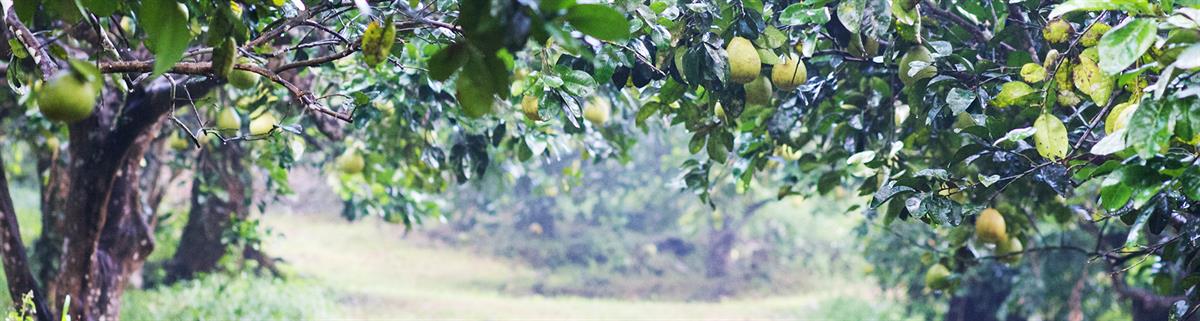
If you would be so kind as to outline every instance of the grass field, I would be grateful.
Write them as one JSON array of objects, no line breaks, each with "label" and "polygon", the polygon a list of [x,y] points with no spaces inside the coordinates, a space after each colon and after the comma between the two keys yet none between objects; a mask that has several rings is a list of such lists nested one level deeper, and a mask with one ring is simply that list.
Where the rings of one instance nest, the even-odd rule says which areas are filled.
[{"label": "grass field", "polygon": [[[264,242],[267,252],[284,260],[282,266],[292,276],[286,281],[265,279],[237,273],[223,273],[163,288],[128,290],[124,299],[123,320],[191,319],[196,320],[293,320],[297,319],[486,320],[903,320],[902,305],[881,292],[871,280],[856,277],[857,273],[846,271],[837,276],[796,268],[797,277],[806,280],[801,288],[780,294],[704,302],[662,301],[535,295],[529,289],[537,280],[571,278],[574,274],[542,270],[511,260],[432,242],[418,230],[407,237],[402,226],[370,220],[348,222],[333,215],[297,215],[278,208],[262,218],[272,235]],[[806,242],[834,242],[844,237],[845,219],[839,216],[783,215],[799,220]],[[39,229],[35,190],[14,189],[25,240],[30,242]],[[8,295],[1,286],[0,295]]]},{"label": "grass field", "polygon": [[574,297],[548,297],[532,295],[512,295],[508,287],[526,285],[539,274],[533,269],[516,263],[463,250],[430,245],[404,237],[402,227],[369,221],[350,223],[331,217],[300,215],[269,215],[263,220],[278,235],[266,243],[268,252],[284,259],[298,276],[313,280],[332,289],[340,313],[352,319],[558,320],[563,319],[586,320],[651,320],[686,319],[690,320],[835,319],[899,319],[897,305],[880,299],[879,291],[867,280],[851,282],[828,280],[795,294],[763,298],[732,300],[717,302],[640,302]]}]

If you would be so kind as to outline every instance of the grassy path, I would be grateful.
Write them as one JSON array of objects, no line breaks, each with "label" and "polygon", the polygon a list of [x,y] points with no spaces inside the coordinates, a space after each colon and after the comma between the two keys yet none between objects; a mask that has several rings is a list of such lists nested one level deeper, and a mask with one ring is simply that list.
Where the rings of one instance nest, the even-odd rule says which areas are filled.
[{"label": "grassy path", "polygon": [[828,319],[831,311],[821,306],[830,299],[845,295],[876,296],[867,285],[839,286],[837,293],[820,293],[752,300],[734,300],[715,303],[669,302],[640,302],[572,297],[515,296],[501,291],[510,284],[528,284],[536,272],[520,265],[456,249],[422,246],[401,239],[402,228],[371,222],[350,223],[334,218],[293,215],[270,215],[264,219],[267,225],[285,241],[266,241],[269,253],[282,257],[302,276],[314,278],[343,294],[338,303],[350,319],[563,320],[671,320]]}]

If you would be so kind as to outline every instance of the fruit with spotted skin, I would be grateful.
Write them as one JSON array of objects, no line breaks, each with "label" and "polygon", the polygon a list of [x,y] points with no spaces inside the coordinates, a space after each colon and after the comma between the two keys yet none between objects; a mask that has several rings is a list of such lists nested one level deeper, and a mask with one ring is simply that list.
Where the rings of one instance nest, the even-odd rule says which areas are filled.
[{"label": "fruit with spotted skin", "polygon": [[1091,47],[1097,45],[1102,36],[1110,30],[1111,26],[1106,23],[1102,22],[1097,22],[1088,29],[1080,38],[1080,43],[1086,47]]}]

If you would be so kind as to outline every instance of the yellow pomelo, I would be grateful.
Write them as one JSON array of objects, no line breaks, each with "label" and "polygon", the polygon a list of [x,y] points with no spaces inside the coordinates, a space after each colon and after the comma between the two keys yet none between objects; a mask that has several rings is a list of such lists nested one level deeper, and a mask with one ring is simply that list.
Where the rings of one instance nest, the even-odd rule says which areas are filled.
[{"label": "yellow pomelo", "polygon": [[743,84],[753,81],[760,73],[762,63],[758,54],[757,50],[749,40],[741,37],[734,37],[729,43],[726,49],[731,76],[732,81]]},{"label": "yellow pomelo", "polygon": [[1045,40],[1050,43],[1054,44],[1066,42],[1069,38],[1073,30],[1069,23],[1061,19],[1057,19],[1049,22],[1043,29],[1043,35]]},{"label": "yellow pomelo", "polygon": [[223,131],[236,131],[240,129],[241,123],[241,118],[233,108],[226,107],[217,115],[216,125],[217,129]]},{"label": "yellow pomelo", "polygon": [[522,112],[527,119],[534,121],[538,121],[542,120],[539,113],[538,98],[534,95],[527,95],[522,98],[520,105]]},{"label": "yellow pomelo", "polygon": [[782,63],[778,64],[773,67],[771,78],[774,86],[784,91],[790,91],[796,88],[800,85],[806,82],[807,76],[807,72],[805,64],[795,55],[791,55]]},{"label": "yellow pomelo", "polygon": [[1014,237],[1005,242],[998,244],[996,252],[997,256],[1003,256],[999,259],[1005,263],[1014,264],[1019,263],[1021,257],[1021,253],[1023,250],[1023,245],[1020,240]]},{"label": "yellow pomelo", "polygon": [[772,83],[765,77],[761,76],[749,83],[744,85],[745,95],[745,103],[748,105],[770,105],[772,96]]},{"label": "yellow pomelo", "polygon": [[355,149],[348,149],[336,159],[336,163],[338,170],[346,174],[357,174],[362,172],[365,167],[365,160]]},{"label": "yellow pomelo", "polygon": [[266,135],[270,133],[275,127],[278,122],[277,118],[270,112],[266,112],[251,121],[249,126],[250,134],[255,136]]},{"label": "yellow pomelo", "polygon": [[1007,235],[1005,221],[1002,215],[996,209],[989,208],[982,211],[976,219],[975,226],[975,232],[978,239],[983,242],[994,244],[998,244],[1007,240]]},{"label": "yellow pomelo", "polygon": [[601,96],[595,96],[584,105],[583,115],[585,119],[597,126],[603,126],[609,119],[611,111],[611,106],[608,100]]},{"label": "yellow pomelo", "polygon": [[951,274],[948,268],[941,264],[935,264],[925,273],[925,282],[928,287],[935,290],[940,290],[948,288],[951,284],[949,278]]}]

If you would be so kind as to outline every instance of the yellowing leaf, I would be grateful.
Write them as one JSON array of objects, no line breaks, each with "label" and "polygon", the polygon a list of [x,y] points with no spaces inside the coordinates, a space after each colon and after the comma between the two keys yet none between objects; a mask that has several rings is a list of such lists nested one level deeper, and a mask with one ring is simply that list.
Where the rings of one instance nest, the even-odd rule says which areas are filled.
[{"label": "yellowing leaf", "polygon": [[1104,74],[1096,62],[1081,54],[1079,62],[1073,69],[1073,82],[1076,88],[1090,97],[1095,104],[1099,105],[1106,105],[1112,93],[1115,79],[1113,75]]},{"label": "yellowing leaf", "polygon": [[1034,93],[1034,89],[1026,83],[1019,81],[1011,81],[1001,85],[1001,91],[990,101],[994,106],[1003,108],[1023,101],[1028,96]]},{"label": "yellowing leaf", "polygon": [[1047,113],[1043,113],[1034,123],[1035,132],[1034,137],[1036,148],[1043,157],[1053,160],[1059,160],[1066,157],[1069,146],[1067,131],[1063,122],[1056,117]]}]

